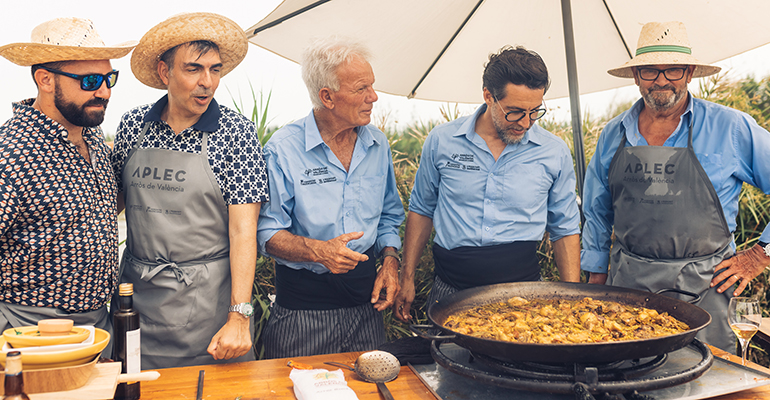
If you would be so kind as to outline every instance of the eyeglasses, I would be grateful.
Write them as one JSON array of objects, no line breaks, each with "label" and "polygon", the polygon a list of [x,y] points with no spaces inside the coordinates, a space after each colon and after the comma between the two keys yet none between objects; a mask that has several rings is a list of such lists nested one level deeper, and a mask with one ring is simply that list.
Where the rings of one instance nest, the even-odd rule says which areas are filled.
[{"label": "eyeglasses", "polygon": [[663,73],[665,78],[670,81],[675,81],[679,80],[683,78],[687,67],[679,67],[675,68],[671,68],[663,70],[660,70],[652,68],[639,68],[637,69],[639,76],[642,80],[649,81],[654,81],[658,78],[661,73]]},{"label": "eyeglasses", "polygon": [[114,70],[106,74],[95,74],[79,75],[65,72],[45,67],[40,67],[43,69],[52,73],[69,77],[80,81],[80,86],[83,91],[95,91],[99,89],[104,81],[108,89],[114,87],[117,81],[119,71]]},{"label": "eyeglasses", "polygon": [[541,108],[538,108],[528,112],[524,110],[515,110],[507,112],[501,106],[498,99],[494,97],[496,102],[500,108],[503,113],[505,114],[504,118],[509,122],[517,122],[521,120],[528,115],[531,121],[535,121],[541,118],[546,114],[547,110],[545,107]]}]

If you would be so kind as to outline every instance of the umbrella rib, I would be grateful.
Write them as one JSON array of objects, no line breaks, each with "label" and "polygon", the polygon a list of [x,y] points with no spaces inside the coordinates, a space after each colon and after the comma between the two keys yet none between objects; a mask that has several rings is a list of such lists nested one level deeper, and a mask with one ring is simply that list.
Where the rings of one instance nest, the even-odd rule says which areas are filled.
[{"label": "umbrella rib", "polygon": [[469,13],[465,19],[437,56],[423,75],[419,80],[410,93],[407,98],[412,98],[416,95],[416,91],[425,79],[435,66],[440,59],[462,30],[469,20],[474,14],[484,0],[479,0],[472,10]]},{"label": "umbrella rib", "polygon": [[303,13],[323,4],[328,2],[332,0],[320,0],[316,2],[307,6],[269,23],[261,27],[256,28],[249,38],[256,36],[260,32],[273,27],[280,24],[285,21]]},{"label": "umbrella rib", "polygon": [[626,42],[624,37],[617,24],[613,14],[609,7],[606,0],[603,0],[603,3],[612,22],[616,30],[623,45],[624,46],[629,57],[629,59],[632,59],[633,57]]}]

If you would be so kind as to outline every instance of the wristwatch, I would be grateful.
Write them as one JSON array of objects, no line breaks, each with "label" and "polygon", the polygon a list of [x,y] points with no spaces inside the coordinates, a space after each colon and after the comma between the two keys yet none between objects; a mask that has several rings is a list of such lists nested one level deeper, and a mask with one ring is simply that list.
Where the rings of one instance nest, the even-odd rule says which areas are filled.
[{"label": "wristwatch", "polygon": [[382,255],[383,261],[385,257],[390,256],[396,258],[396,259],[400,265],[401,261],[400,258],[398,254],[395,250],[387,249],[385,250],[383,250]]},{"label": "wristwatch", "polygon": [[249,303],[238,303],[240,304],[231,305],[228,310],[230,312],[237,312],[246,317],[247,318],[251,317],[254,313],[254,307]]},{"label": "wristwatch", "polygon": [[767,257],[770,257],[770,244],[764,242],[758,241],[758,245],[762,247]]}]

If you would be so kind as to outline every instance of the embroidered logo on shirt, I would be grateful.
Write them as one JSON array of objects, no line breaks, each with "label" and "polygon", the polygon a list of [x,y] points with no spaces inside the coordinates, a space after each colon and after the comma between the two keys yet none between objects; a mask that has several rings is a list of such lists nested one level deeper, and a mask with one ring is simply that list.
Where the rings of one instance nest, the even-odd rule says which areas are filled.
[{"label": "embroidered logo on shirt", "polygon": [[468,162],[473,163],[474,161],[474,155],[472,154],[459,154],[455,153],[450,157],[454,160],[460,162]]}]

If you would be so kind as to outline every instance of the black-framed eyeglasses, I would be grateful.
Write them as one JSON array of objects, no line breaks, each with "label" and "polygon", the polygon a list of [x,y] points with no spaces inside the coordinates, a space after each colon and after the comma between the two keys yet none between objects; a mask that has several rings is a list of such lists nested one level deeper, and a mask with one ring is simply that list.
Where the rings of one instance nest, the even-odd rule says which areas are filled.
[{"label": "black-framed eyeglasses", "polygon": [[528,115],[531,121],[535,121],[540,119],[546,114],[547,110],[544,105],[540,108],[535,109],[531,111],[521,110],[515,110],[506,112],[502,107],[499,102],[499,100],[495,97],[496,102],[504,114],[504,118],[509,122],[517,122],[521,120]]},{"label": "black-framed eyeglasses", "polygon": [[661,73],[663,73],[665,78],[670,81],[675,81],[679,80],[683,78],[688,67],[675,67],[662,70],[651,68],[639,68],[637,69],[640,79],[647,81],[654,81],[658,78]]},{"label": "black-framed eyeglasses", "polygon": [[95,74],[79,75],[65,72],[45,67],[40,67],[43,69],[52,73],[69,77],[80,81],[80,86],[83,91],[95,91],[99,89],[104,81],[108,89],[114,87],[117,82],[119,71],[114,70],[106,74]]}]

